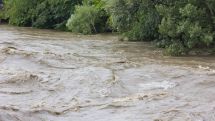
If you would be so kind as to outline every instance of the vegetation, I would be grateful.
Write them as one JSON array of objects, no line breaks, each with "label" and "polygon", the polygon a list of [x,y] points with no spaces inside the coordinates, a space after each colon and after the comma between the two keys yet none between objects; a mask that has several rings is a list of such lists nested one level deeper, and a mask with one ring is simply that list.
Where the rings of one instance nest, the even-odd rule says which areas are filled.
[{"label": "vegetation", "polygon": [[158,13],[156,10],[155,6],[157,2],[150,0],[110,0],[108,3],[107,8],[111,16],[111,23],[114,29],[123,34],[123,36],[128,37],[129,40],[140,40],[144,41],[148,40],[152,40],[158,37],[158,26],[160,22],[160,18]]},{"label": "vegetation", "polygon": [[67,28],[73,32],[87,34],[89,34],[101,32],[105,32],[107,29],[107,24],[108,16],[104,8],[105,2],[101,0],[84,0],[82,5],[76,6],[75,12],[71,16],[67,23]]},{"label": "vegetation", "polygon": [[66,29],[65,25],[68,19],[73,12],[75,8],[75,5],[80,4],[82,0],[6,0],[5,3],[4,13],[4,17],[5,19],[9,19],[9,23],[14,25],[21,26],[31,26],[39,28],[59,29]]},{"label": "vegetation", "polygon": [[133,41],[154,41],[158,47],[165,48],[167,53],[173,55],[184,55],[196,49],[209,49],[214,50],[215,46],[215,1],[213,0],[170,0],[5,0],[4,10],[0,11],[0,18],[8,20],[10,24],[21,26],[30,26],[40,28],[68,30],[77,33],[90,34],[113,31],[121,34],[126,39]]},{"label": "vegetation", "polygon": [[178,55],[185,54],[191,50],[195,48],[214,48],[214,44],[215,21],[215,8],[211,6],[215,6],[215,1],[213,0],[206,0],[202,1],[196,0],[179,0],[177,1],[171,0],[166,3],[167,4],[163,4],[156,6],[157,10],[160,14],[162,16],[162,20],[159,26],[159,31],[161,38],[162,36],[163,41],[165,41],[163,46],[167,48],[168,53],[170,53],[174,55]]}]

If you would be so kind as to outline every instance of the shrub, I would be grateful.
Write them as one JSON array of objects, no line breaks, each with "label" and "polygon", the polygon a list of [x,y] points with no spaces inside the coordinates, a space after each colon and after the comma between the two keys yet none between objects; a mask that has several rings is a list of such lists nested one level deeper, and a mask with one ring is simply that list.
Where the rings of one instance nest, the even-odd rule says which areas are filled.
[{"label": "shrub", "polygon": [[200,48],[203,50],[209,49],[213,50],[215,46],[215,0],[142,0],[5,0],[5,6],[2,12],[0,10],[0,18],[8,19],[10,24],[21,26],[31,26],[41,28],[61,29],[65,30],[66,26],[70,31],[78,33],[89,34],[111,31],[116,31],[123,35],[123,37],[129,40],[140,41],[148,41],[155,40],[157,46],[164,48],[166,48],[166,52],[173,55],[183,55],[189,53],[189,51],[194,52],[193,50],[197,50]]},{"label": "shrub", "polygon": [[75,4],[76,5],[81,3],[81,0],[44,0],[38,4],[34,12],[33,24],[32,25],[33,27],[42,28],[47,28],[62,29],[66,29],[66,22],[69,18],[70,16],[73,12],[75,8]]},{"label": "shrub", "polygon": [[107,5],[106,7],[109,12],[111,15],[111,21],[113,28],[114,28],[125,36],[129,38],[129,40],[152,40],[158,37],[158,26],[160,22],[160,18],[158,13],[155,8],[155,5],[159,3],[157,1],[145,0],[110,0]]},{"label": "shrub", "polygon": [[32,22],[32,18],[33,12],[36,6],[39,1],[40,0],[9,0],[11,1],[7,3],[10,4],[5,6],[7,6],[7,10],[5,14],[8,14],[9,22],[11,24],[21,26],[31,26]]},{"label": "shrub", "polygon": [[102,32],[106,31],[106,25],[108,18],[108,16],[106,12],[103,7],[104,3],[103,1],[99,0],[95,0],[89,1],[85,0],[84,2],[83,0],[83,5],[79,6],[76,6],[75,12],[71,16],[67,23],[67,26],[70,31],[77,33],[90,34],[95,33]]},{"label": "shrub", "polygon": [[[172,51],[167,51],[171,54],[175,55],[175,53],[182,54],[182,53],[186,53],[191,50],[195,48],[206,48],[210,47],[214,45],[214,32],[215,28],[214,23],[214,17],[215,10],[213,6],[211,5],[215,5],[215,1],[211,0],[202,1],[196,0],[179,0],[177,1],[168,2],[168,4],[163,5],[159,5],[158,4],[157,9],[161,16],[163,17],[160,25],[159,26],[159,34],[160,32],[162,39],[169,42],[166,43],[172,43],[168,46],[166,46],[167,50],[171,50]],[[184,49],[179,49],[179,47],[182,48],[186,48]]]},{"label": "shrub", "polygon": [[68,29],[72,31],[73,32],[86,34],[90,34],[94,32],[96,32],[95,23],[95,22],[97,19],[98,14],[98,10],[96,9],[92,6],[85,5],[83,6],[76,6],[76,9],[74,14],[72,15],[71,16],[69,20],[68,21],[67,25]]},{"label": "shrub", "polygon": [[65,26],[66,22],[72,13],[73,13],[75,5],[80,4],[82,0],[7,0],[7,2],[5,2],[6,10],[3,12],[5,16],[4,17],[9,19],[9,23],[14,25],[23,26],[31,26],[39,28],[59,29],[63,29],[67,28]]},{"label": "shrub", "polygon": [[8,19],[8,14],[6,14],[6,10],[7,12],[8,10],[12,4],[11,0],[4,0],[3,2],[3,6],[1,7],[4,7],[0,9],[0,19]]}]

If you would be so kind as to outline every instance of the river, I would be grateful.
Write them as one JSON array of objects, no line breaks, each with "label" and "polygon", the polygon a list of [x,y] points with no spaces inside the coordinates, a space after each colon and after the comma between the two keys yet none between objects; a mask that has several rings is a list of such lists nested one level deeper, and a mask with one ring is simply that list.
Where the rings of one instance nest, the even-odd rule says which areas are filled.
[{"label": "river", "polygon": [[48,30],[41,30],[29,28],[14,27],[5,25],[0,25],[0,121],[215,121],[215,57],[204,56],[202,57],[170,57],[162,55],[162,51],[154,47],[148,43],[140,42],[119,42],[117,36],[109,35],[93,35],[89,36],[77,35],[67,32],[60,32]]}]

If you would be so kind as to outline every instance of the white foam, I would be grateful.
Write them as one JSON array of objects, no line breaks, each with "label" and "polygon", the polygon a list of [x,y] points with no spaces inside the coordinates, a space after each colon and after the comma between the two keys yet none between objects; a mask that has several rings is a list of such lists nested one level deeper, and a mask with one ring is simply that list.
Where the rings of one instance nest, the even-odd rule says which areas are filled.
[{"label": "white foam", "polygon": [[139,84],[139,87],[141,87],[141,90],[147,90],[160,89],[164,89],[165,90],[176,87],[177,85],[178,84],[167,81],[164,81],[160,82],[156,82],[144,83],[146,84],[143,83]]}]

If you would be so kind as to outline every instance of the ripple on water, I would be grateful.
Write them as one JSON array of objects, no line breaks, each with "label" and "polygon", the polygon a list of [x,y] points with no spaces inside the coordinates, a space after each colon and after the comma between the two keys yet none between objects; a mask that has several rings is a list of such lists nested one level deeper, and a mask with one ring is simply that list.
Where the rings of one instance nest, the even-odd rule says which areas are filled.
[{"label": "ripple on water", "polygon": [[100,35],[85,36],[79,35],[72,35],[71,33],[57,32],[46,30],[40,30],[25,28],[17,28],[0,25],[0,87],[0,120],[5,121],[95,121],[172,121],[176,120],[181,121],[204,121],[214,121],[215,117],[215,101],[214,80],[215,76],[213,66],[215,67],[214,58],[203,58],[199,59],[198,57],[182,58],[163,57],[155,48],[146,43],[128,42],[121,42],[115,41],[117,37]]}]

